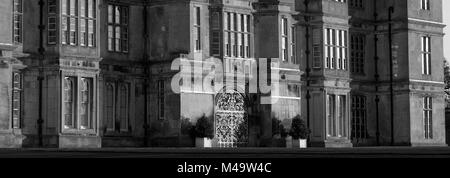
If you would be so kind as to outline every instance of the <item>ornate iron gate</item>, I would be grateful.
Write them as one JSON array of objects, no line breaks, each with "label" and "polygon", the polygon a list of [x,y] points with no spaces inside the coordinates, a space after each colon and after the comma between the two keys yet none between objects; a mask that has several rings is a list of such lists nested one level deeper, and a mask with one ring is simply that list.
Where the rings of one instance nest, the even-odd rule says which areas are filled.
[{"label": "ornate iron gate", "polygon": [[234,90],[233,90],[218,94],[216,98],[215,119],[215,138],[217,139],[219,147],[237,147],[246,146],[248,142],[248,119],[247,114],[245,110],[245,103],[243,95]]}]

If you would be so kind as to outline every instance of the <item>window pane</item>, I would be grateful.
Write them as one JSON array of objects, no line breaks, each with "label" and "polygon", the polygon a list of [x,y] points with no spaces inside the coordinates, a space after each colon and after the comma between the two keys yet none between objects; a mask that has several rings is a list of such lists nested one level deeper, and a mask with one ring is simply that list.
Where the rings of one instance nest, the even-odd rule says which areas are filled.
[{"label": "window pane", "polygon": [[77,15],[77,0],[70,0],[70,15],[75,16]]},{"label": "window pane", "polygon": [[128,129],[128,89],[126,85],[122,85],[120,89],[120,121],[119,119],[120,125],[120,130],[125,131],[129,130]]},{"label": "window pane", "polygon": [[96,4],[95,0],[88,0],[88,17],[91,18],[95,18],[96,16]]},{"label": "window pane", "polygon": [[112,84],[107,84],[106,89],[106,115],[105,113],[107,124],[107,128],[110,130],[114,130],[114,104],[115,100],[114,99],[114,88]]},{"label": "window pane", "polygon": [[108,23],[114,23],[114,17],[113,19],[114,15],[114,9],[113,5],[108,5]]},{"label": "window pane", "polygon": [[75,89],[74,81],[75,81],[73,77],[66,77],[64,80],[64,116],[65,114],[64,120],[65,118],[64,127],[66,129],[71,129],[75,128],[75,118],[73,117],[74,105],[73,99],[74,95],[73,92]]},{"label": "window pane", "polygon": [[86,0],[79,0],[80,6],[80,13],[79,11],[80,17],[85,17],[86,13]]},{"label": "window pane", "polygon": [[62,11],[61,9],[63,15],[67,15],[67,10],[68,6],[67,1],[69,0],[61,0],[61,7]]},{"label": "window pane", "polygon": [[109,25],[108,28],[108,49],[109,51],[113,51],[114,50],[113,46],[114,34],[114,30],[112,25]]},{"label": "window pane", "polygon": [[92,85],[92,80],[87,78],[82,78],[81,80],[80,103],[81,101],[80,112],[81,124],[80,128],[83,129],[90,129],[92,128],[91,119],[91,112],[92,90],[91,91]]}]

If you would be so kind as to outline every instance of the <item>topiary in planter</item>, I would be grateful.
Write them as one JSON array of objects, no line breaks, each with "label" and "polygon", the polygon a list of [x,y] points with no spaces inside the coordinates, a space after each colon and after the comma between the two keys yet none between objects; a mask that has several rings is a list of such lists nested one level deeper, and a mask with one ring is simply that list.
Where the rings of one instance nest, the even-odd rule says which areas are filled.
[{"label": "topiary in planter", "polygon": [[212,121],[204,115],[197,121],[197,122],[195,126],[195,137],[200,138],[207,138],[211,139],[214,138],[214,130]]},{"label": "topiary in planter", "polygon": [[291,135],[293,139],[306,139],[310,136],[309,135],[311,132],[309,128],[307,128],[307,126],[304,120],[303,121],[299,115],[297,115],[297,116],[293,118],[291,127],[290,134]]},{"label": "topiary in planter", "polygon": [[282,123],[279,119],[275,118],[272,118],[272,136],[279,135],[280,135],[282,139],[283,138],[287,137],[287,133],[286,130],[282,124]]}]

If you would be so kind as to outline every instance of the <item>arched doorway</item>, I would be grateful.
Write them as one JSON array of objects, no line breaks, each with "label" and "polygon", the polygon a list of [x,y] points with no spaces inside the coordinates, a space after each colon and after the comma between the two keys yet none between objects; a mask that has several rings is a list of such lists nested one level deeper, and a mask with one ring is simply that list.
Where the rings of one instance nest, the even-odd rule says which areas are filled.
[{"label": "arched doorway", "polygon": [[248,142],[248,117],[246,112],[245,101],[244,96],[240,93],[235,90],[227,90],[216,95],[215,120],[215,137],[217,141],[218,147],[242,147],[247,146]]}]

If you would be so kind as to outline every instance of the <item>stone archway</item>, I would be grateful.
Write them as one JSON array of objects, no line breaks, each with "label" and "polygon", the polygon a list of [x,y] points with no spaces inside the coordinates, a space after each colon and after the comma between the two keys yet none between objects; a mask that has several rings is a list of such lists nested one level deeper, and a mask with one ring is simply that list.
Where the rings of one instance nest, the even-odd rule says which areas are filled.
[{"label": "stone archway", "polygon": [[217,141],[217,147],[240,147],[247,146],[249,137],[248,130],[248,118],[245,105],[245,97],[240,93],[235,90],[228,90],[220,93],[216,96],[215,117],[215,137]]}]

